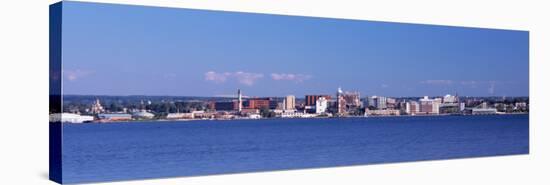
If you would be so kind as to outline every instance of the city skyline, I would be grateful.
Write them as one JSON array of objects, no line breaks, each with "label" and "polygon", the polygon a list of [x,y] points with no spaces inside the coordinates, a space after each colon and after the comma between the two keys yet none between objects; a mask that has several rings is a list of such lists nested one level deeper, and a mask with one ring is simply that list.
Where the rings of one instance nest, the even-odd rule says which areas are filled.
[{"label": "city skyline", "polygon": [[[375,95],[394,97],[421,96],[440,96],[457,93],[461,96],[529,96],[529,59],[528,52],[529,32],[518,31],[440,26],[274,15],[149,7],[67,2],[63,27],[67,31],[63,33],[63,93],[68,94],[107,95],[227,96],[235,94],[236,89],[242,89],[246,96],[282,97],[292,94],[299,98],[307,94],[335,94],[338,87],[351,91],[359,91],[362,96]],[[226,22],[228,16],[232,22]]]}]

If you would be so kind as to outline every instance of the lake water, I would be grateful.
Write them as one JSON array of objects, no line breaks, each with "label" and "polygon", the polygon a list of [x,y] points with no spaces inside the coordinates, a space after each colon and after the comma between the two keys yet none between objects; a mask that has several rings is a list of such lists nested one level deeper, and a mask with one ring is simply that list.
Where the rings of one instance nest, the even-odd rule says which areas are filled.
[{"label": "lake water", "polygon": [[102,124],[65,124],[63,128],[63,183],[107,181],[184,176],[190,176],[276,170],[325,167],[427,160],[522,154],[529,154],[529,115],[493,115],[491,116],[438,116],[307,119],[238,120],[206,121],[142,122]]}]

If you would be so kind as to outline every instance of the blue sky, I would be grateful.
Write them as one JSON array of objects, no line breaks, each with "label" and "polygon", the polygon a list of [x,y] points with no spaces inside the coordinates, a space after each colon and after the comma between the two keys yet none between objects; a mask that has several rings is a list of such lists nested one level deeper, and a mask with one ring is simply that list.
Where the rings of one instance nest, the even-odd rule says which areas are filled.
[{"label": "blue sky", "polygon": [[404,96],[438,96],[457,93],[467,96],[527,96],[529,92],[529,34],[525,31],[517,31],[437,26],[274,15],[135,6],[71,2],[65,2],[63,16],[63,65],[64,77],[63,90],[67,94],[110,95],[165,95],[188,96],[221,96],[235,94],[237,88],[241,88],[246,96],[274,96],[314,94],[334,94],[339,86],[348,91],[359,91],[363,95]]}]

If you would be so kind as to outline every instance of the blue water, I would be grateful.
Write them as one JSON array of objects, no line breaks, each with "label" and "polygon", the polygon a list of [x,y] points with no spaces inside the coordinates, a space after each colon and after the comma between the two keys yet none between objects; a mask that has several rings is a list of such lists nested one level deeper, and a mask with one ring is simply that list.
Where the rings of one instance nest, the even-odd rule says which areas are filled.
[{"label": "blue water", "polygon": [[218,121],[152,122],[117,123],[109,124],[65,124],[63,128],[63,183],[107,181],[167,177],[262,171],[369,164],[411,161],[521,154],[529,154],[529,115],[495,115],[493,116],[445,116],[423,117],[388,117],[366,118],[244,120]]}]

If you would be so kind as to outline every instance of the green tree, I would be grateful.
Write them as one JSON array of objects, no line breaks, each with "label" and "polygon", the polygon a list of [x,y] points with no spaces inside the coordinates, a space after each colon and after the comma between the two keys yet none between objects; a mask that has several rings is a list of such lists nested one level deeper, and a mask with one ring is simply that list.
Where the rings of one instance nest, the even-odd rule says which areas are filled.
[{"label": "green tree", "polygon": [[275,113],[272,111],[267,107],[262,107],[260,110],[260,115],[265,118],[270,118],[275,117]]}]

